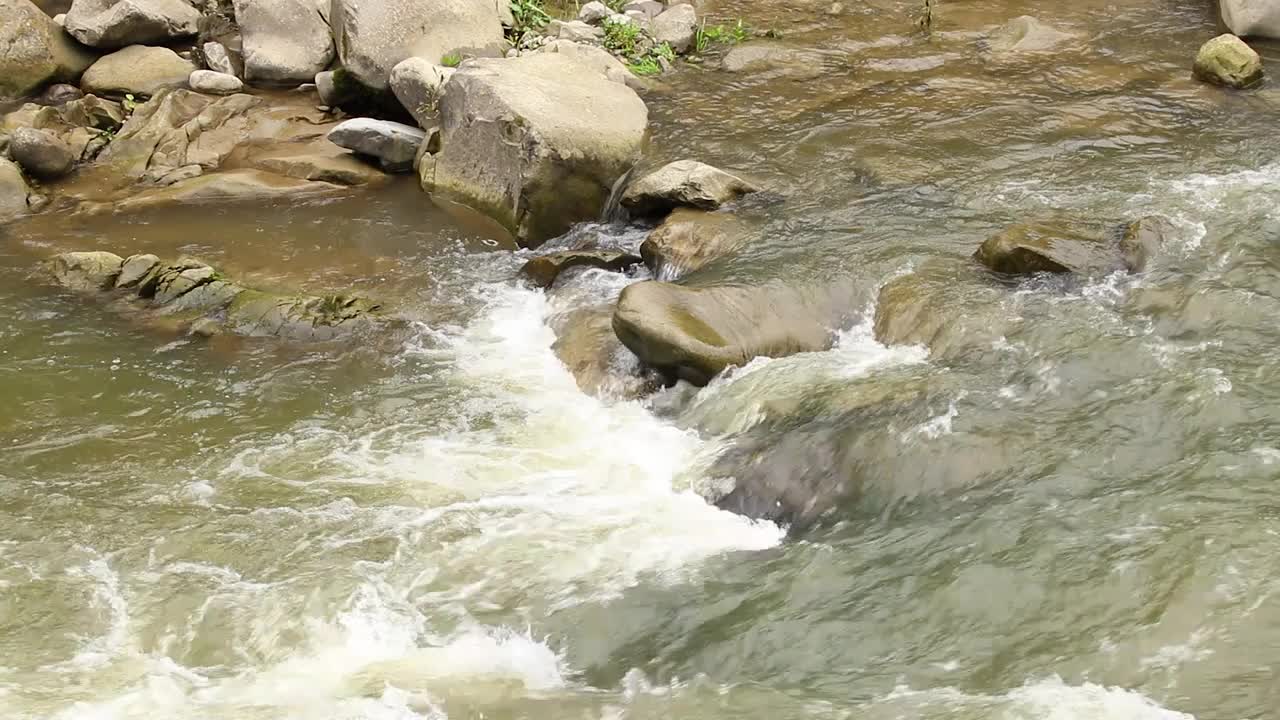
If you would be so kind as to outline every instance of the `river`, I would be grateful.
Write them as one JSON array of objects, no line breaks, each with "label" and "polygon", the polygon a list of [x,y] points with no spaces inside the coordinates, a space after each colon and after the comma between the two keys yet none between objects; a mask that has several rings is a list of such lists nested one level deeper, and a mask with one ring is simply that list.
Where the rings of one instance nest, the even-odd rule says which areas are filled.
[{"label": "river", "polygon": [[[0,228],[0,686],[4,718],[246,720],[530,718],[1164,720],[1279,717],[1280,479],[1280,160],[1280,94],[1272,86],[1236,95],[1193,82],[1188,68],[1199,44],[1216,33],[1210,3],[1193,0],[940,0],[932,37],[915,34],[907,0],[831,3],[723,0],[710,13],[775,31],[804,57],[771,70],[728,75],[708,63],[680,68],[647,96],[653,128],[650,161],[690,157],[749,172],[771,191],[737,210],[754,230],[741,250],[688,278],[688,283],[853,282],[860,302],[832,350],[752,363],[698,390],[681,385],[640,400],[584,394],[551,348],[565,315],[584,302],[609,302],[631,278],[588,272],[567,291],[543,294],[516,279],[529,251],[514,251],[427,204],[411,182],[330,198],[94,215],[50,213]],[[198,255],[253,284],[356,291],[389,299],[411,326],[390,340],[335,348],[179,336],[29,280],[38,257],[73,248]],[[1001,286],[939,272],[937,308],[955,331],[941,347],[882,346],[870,330],[879,286],[907,272],[962,265],[985,236],[1050,209],[1090,218],[1163,214],[1177,230],[1142,274]],[[704,498],[746,447],[777,473],[857,479],[862,491],[811,528],[796,532],[719,510]],[[1028,13],[1076,38],[1050,54],[996,58],[983,40],[997,24]],[[618,242],[638,242],[640,230],[611,227]]]}]

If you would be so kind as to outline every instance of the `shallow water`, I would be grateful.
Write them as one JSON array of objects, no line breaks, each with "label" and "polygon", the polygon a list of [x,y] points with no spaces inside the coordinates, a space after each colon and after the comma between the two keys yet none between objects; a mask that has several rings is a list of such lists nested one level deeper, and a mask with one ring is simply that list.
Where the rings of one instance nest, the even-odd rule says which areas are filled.
[{"label": "shallow water", "polygon": [[[0,230],[0,398],[0,711],[12,718],[886,718],[1276,718],[1280,513],[1272,488],[1280,474],[1279,329],[1277,98],[1271,88],[1234,96],[1189,81],[1189,58],[1215,28],[1205,2],[942,2],[931,40],[911,33],[914,2],[875,0],[827,15],[828,3],[741,1],[711,7],[716,19],[744,18],[821,59],[817,77],[799,67],[738,75],[687,67],[650,95],[653,161],[689,156],[750,172],[775,193],[737,210],[758,229],[740,252],[683,280],[692,283],[853,283],[859,299],[833,350],[750,364],[698,392],[680,385],[643,402],[588,397],[552,352],[556,326],[574,306],[611,299],[629,279],[592,272],[552,295],[520,287],[515,273],[526,257],[430,206],[411,185],[268,206],[199,206],[115,216],[43,215]],[[256,286],[357,291],[387,299],[411,330],[354,348],[186,339],[28,279],[38,257],[71,248],[200,255]],[[1178,230],[1143,275],[1003,286],[955,271],[983,238],[1009,223],[1054,208],[1096,218],[1164,214]],[[851,480],[862,490],[801,534],[720,511],[705,500],[755,452],[763,468],[807,478]],[[878,345],[869,329],[878,287],[908,270],[937,273],[933,287],[955,330],[936,350]],[[1059,52],[1002,63],[986,53],[985,32],[1024,13],[1078,36]]]}]

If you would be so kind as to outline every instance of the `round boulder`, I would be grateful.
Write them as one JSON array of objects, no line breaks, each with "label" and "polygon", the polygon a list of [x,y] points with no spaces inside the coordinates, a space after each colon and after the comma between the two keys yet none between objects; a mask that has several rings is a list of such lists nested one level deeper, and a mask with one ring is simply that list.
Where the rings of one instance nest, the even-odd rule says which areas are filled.
[{"label": "round boulder", "polygon": [[197,34],[201,13],[184,0],[74,0],[64,20],[66,30],[79,42],[97,48],[117,48],[138,44],[160,43]]},{"label": "round boulder", "polygon": [[1230,88],[1241,89],[1250,87],[1259,83],[1263,77],[1263,69],[1260,56],[1241,39],[1231,34],[1223,34],[1206,42],[1198,51],[1193,67],[1193,73],[1196,78],[1205,82]]},{"label": "round boulder", "polygon": [[67,174],[74,168],[76,156],[65,142],[52,133],[42,130],[24,127],[16,130],[10,135],[9,150],[11,157],[31,175],[41,179],[49,180],[58,178]]},{"label": "round boulder", "polygon": [[115,52],[98,60],[85,72],[80,84],[84,92],[102,95],[119,95],[130,94],[151,96],[164,87],[184,85],[197,68],[190,62],[167,48],[136,45]]}]

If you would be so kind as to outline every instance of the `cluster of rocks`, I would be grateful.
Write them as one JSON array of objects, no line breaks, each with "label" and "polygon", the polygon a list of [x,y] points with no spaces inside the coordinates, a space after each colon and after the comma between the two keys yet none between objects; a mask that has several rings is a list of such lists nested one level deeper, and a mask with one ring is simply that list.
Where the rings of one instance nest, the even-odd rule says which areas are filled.
[{"label": "cluster of rocks", "polygon": [[44,264],[45,275],[55,284],[73,291],[98,295],[103,299],[123,298],[165,320],[164,324],[201,336],[228,334],[251,337],[271,337],[290,341],[309,342],[341,339],[379,326],[385,322],[379,303],[359,297],[343,295],[320,296],[283,295],[248,288],[228,279],[210,265],[196,259],[184,258],[169,262],[147,253],[123,258],[108,251],[59,253]]}]

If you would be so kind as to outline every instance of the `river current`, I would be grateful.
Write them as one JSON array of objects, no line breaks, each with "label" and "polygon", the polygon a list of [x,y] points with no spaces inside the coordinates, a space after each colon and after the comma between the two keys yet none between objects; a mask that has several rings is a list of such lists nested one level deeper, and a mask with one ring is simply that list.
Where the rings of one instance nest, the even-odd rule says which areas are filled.
[{"label": "river current", "polygon": [[[697,390],[681,384],[641,400],[585,394],[551,348],[567,314],[585,304],[607,302],[636,278],[591,271],[549,294],[524,286],[516,272],[531,253],[511,250],[429,205],[409,182],[330,199],[164,209],[112,215],[46,214],[0,228],[0,715],[6,718],[251,720],[528,718],[1170,720],[1280,717],[1280,504],[1273,495],[1280,472],[1280,160],[1280,95],[1273,86],[1234,95],[1190,80],[1196,47],[1217,32],[1211,4],[1197,0],[940,0],[932,37],[918,35],[907,0],[827,3],[730,0],[708,7],[712,18],[772,30],[801,54],[779,67],[738,74],[686,65],[649,93],[653,162],[689,156],[749,173],[771,192],[736,209],[753,230],[745,246],[682,283],[855,283],[859,303],[830,351],[753,362]],[[409,329],[356,348],[180,337],[30,280],[37,260],[58,250],[197,254],[252,284],[355,291],[391,300]],[[1000,227],[1048,210],[1092,218],[1162,214],[1176,229],[1145,272],[1075,281],[1033,279],[1014,286],[958,280],[946,273]],[[749,446],[795,475],[856,476],[863,491],[800,533],[719,510],[705,499],[732,474],[733,451]],[[956,330],[936,347],[880,345],[871,330],[878,288],[910,271],[939,272],[936,304]],[[1027,13],[1075,37],[1052,53],[996,58],[985,39],[998,24]],[[620,245],[640,241],[642,229],[598,227]]]}]

